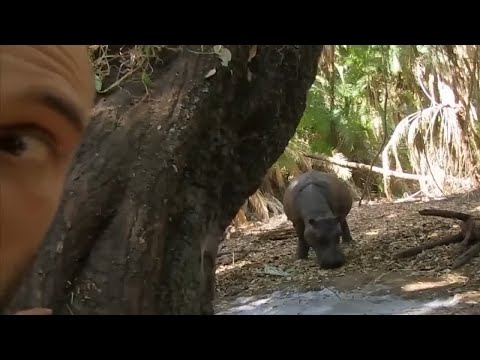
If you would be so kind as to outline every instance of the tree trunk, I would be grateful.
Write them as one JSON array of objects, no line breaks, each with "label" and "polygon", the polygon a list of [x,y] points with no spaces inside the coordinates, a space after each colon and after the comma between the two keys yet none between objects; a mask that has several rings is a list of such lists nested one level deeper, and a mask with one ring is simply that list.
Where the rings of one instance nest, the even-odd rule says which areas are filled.
[{"label": "tree trunk", "polygon": [[[267,170],[282,153],[293,134],[305,108],[307,93],[316,75],[318,59],[323,46],[258,46],[256,56],[249,62],[252,52],[250,46],[227,46],[233,57],[226,68],[214,54],[198,54],[200,48],[185,48],[155,72],[153,87],[147,100],[132,105],[134,95],[142,96],[143,83],[130,83],[97,104],[94,117],[69,176],[60,209],[33,267],[9,307],[7,311],[34,306],[51,307],[56,314],[212,314],[217,248],[224,231],[248,196],[255,192]],[[206,79],[206,74],[215,67],[216,73]]]}]

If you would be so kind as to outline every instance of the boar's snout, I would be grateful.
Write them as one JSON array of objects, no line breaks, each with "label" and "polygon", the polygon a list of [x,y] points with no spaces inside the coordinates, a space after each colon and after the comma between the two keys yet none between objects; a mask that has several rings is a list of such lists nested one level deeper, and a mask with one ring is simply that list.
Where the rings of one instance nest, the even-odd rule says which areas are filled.
[{"label": "boar's snout", "polygon": [[328,251],[324,251],[321,253],[317,253],[318,265],[319,263],[320,268],[325,269],[333,269],[338,268],[344,265],[346,260],[344,255],[339,248],[334,250]]}]

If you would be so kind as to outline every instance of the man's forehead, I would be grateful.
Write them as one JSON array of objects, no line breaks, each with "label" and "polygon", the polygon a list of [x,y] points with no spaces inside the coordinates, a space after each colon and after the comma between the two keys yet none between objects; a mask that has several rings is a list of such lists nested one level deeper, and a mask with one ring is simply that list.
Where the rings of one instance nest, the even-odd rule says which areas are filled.
[{"label": "man's forehead", "polygon": [[54,110],[60,110],[79,123],[86,125],[93,103],[94,92],[93,79],[93,74],[85,48],[72,46],[0,46],[0,103],[14,100],[35,100],[53,106]]}]

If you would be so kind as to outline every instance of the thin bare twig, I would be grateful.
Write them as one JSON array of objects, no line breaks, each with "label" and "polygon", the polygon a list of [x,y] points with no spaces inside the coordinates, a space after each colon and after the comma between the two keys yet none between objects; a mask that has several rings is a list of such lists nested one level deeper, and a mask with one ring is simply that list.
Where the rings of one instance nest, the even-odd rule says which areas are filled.
[{"label": "thin bare twig", "polygon": [[[385,92],[383,114],[382,113],[384,132],[383,141],[381,146],[378,151],[371,163],[369,172],[367,174],[364,187],[364,190],[359,200],[358,206],[360,207],[362,205],[362,201],[369,190],[370,184],[370,178],[372,173],[372,169],[374,165],[374,163],[378,160],[379,156],[387,143],[387,111],[388,89],[388,83],[387,79],[388,75],[388,62],[387,64],[388,52],[385,56],[385,52],[383,57],[384,69],[384,78]],[[382,49],[386,49],[383,47],[382,45]]]}]

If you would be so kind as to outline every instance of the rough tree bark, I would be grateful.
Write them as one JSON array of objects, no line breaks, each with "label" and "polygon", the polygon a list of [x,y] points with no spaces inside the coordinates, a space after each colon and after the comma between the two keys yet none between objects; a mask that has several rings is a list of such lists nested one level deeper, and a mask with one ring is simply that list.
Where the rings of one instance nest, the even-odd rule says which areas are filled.
[{"label": "rough tree bark", "polygon": [[[150,97],[134,105],[132,100],[135,95],[142,97],[143,84],[129,83],[96,105],[95,115],[70,173],[60,209],[32,269],[9,306],[8,311],[31,306],[51,307],[56,314],[212,314],[217,246],[225,229],[248,196],[255,192],[267,170],[281,154],[292,136],[305,108],[307,92],[314,80],[322,46],[258,46],[256,56],[249,63],[250,46],[226,46],[233,53],[228,69],[214,55],[198,54],[200,47],[184,48],[157,71]],[[204,76],[215,66],[216,74],[208,78]]]}]

